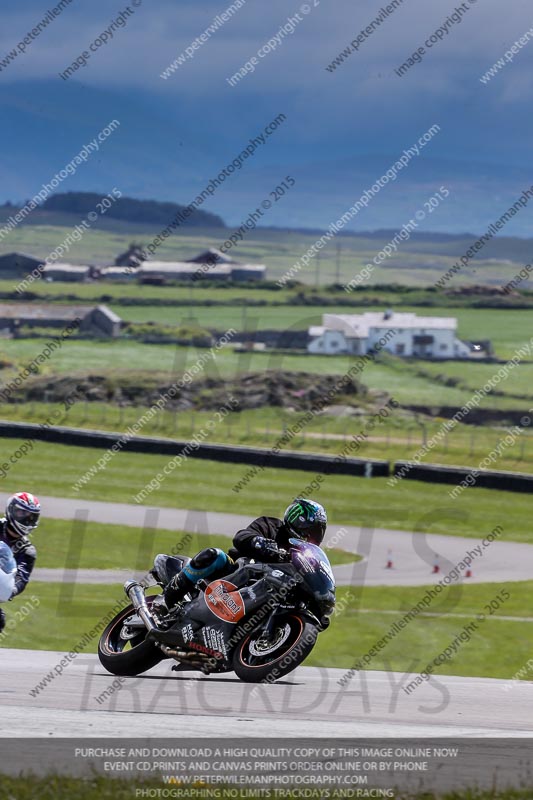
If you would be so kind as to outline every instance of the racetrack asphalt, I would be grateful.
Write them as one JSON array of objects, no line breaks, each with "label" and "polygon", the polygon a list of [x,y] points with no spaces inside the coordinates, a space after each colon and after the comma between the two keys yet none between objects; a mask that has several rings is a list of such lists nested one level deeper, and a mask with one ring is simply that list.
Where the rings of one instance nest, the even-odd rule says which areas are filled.
[{"label": "racetrack asphalt", "polygon": [[[138,677],[116,679],[101,666],[96,656],[81,654],[34,697],[29,693],[55,667],[64,655],[58,652],[2,649],[0,736],[99,736],[158,737],[186,735],[190,737],[210,736],[223,725],[224,735],[248,737],[260,736],[317,737],[533,736],[533,722],[530,711],[531,683],[522,681],[511,684],[502,680],[437,675],[408,694],[403,689],[415,676],[392,672],[358,671],[344,687],[339,682],[347,670],[316,667],[301,667],[273,685],[242,683],[233,673],[207,676],[197,672],[170,672],[172,661],[165,661]],[[101,699],[115,679],[119,688]]]}]

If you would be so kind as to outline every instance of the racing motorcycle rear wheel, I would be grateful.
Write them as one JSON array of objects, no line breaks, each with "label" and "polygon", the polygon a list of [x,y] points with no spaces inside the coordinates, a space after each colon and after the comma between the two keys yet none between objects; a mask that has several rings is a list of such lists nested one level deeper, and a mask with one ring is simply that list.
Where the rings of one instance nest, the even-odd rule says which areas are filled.
[{"label": "racing motorcycle rear wheel", "polygon": [[[129,628],[127,623],[129,618],[136,618],[135,608],[131,605],[119,612],[102,633],[98,647],[98,654],[101,664],[112,674],[122,676],[133,676],[146,671],[156,665],[165,658],[161,650],[151,641],[146,639],[147,632],[145,628]],[[151,598],[146,598],[149,605]]]},{"label": "racing motorcycle rear wheel", "polygon": [[263,640],[260,635],[260,631],[252,632],[246,636],[234,652],[232,663],[232,668],[240,679],[246,682],[267,682],[271,683],[292,671],[308,656],[315,644],[318,634],[318,628],[297,613],[287,615],[281,619],[269,640]]}]

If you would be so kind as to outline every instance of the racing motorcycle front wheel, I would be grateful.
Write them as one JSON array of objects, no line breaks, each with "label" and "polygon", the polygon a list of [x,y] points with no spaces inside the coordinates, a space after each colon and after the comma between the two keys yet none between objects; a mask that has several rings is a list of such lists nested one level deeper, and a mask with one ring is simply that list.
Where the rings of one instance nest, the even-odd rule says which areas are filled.
[{"label": "racing motorcycle front wheel", "polygon": [[[120,676],[133,676],[149,670],[165,658],[163,652],[150,640],[146,639],[147,631],[144,627],[140,627],[138,618],[134,608],[130,605],[119,613],[107,626],[101,636],[98,647],[98,654],[100,662],[110,673]],[[148,605],[153,598],[147,598]],[[130,627],[129,622],[133,622]]]},{"label": "racing motorcycle front wheel", "polygon": [[294,612],[282,618],[268,639],[261,638],[261,630],[253,631],[247,635],[235,650],[232,661],[232,668],[240,679],[246,682],[267,682],[271,683],[292,671],[308,656],[315,645],[319,630],[309,620]]}]

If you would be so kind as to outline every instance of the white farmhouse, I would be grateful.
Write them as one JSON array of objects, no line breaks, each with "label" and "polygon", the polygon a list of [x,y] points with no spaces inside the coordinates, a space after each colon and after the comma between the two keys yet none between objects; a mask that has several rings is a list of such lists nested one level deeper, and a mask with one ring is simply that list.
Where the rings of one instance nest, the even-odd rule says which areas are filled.
[{"label": "white farmhouse", "polygon": [[308,352],[315,354],[336,354],[345,353],[364,355],[376,346],[398,356],[434,359],[461,358],[470,358],[476,355],[471,346],[456,337],[457,319],[449,317],[420,317],[413,313],[398,313],[391,311],[347,315],[323,314],[322,325],[309,328]]}]

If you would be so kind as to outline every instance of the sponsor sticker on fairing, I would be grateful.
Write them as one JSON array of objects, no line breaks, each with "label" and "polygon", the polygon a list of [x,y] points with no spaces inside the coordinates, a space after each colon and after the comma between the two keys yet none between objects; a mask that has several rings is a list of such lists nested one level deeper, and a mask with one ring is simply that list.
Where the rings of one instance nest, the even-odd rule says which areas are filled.
[{"label": "sponsor sticker on fairing", "polygon": [[221,579],[210,583],[206,589],[204,595],[205,601],[209,610],[221,620],[235,624],[245,615],[245,607],[243,598],[235,585],[227,581]]}]

